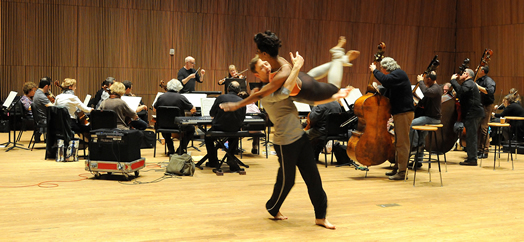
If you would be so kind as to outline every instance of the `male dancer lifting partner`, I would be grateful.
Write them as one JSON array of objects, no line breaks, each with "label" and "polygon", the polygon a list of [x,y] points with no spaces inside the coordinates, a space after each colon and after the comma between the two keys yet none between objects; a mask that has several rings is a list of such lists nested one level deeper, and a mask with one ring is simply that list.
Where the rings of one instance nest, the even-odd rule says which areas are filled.
[{"label": "male dancer lifting partner", "polygon": [[[272,194],[266,205],[267,211],[272,215],[275,220],[284,220],[288,218],[280,212],[281,206],[294,185],[297,167],[301,175],[305,182],[311,202],[314,207],[315,215],[315,224],[330,229],[336,229],[335,225],[331,224],[326,218],[327,208],[327,196],[323,188],[321,179],[316,162],[314,158],[313,149],[310,143],[307,135],[303,130],[298,117],[298,112],[293,102],[290,98],[282,98],[283,95],[269,95],[261,99],[263,105],[271,120],[273,121],[275,130],[273,138],[274,148],[277,154],[280,166],[277,173],[277,177]],[[303,63],[303,59],[297,52],[297,57],[292,59],[295,65],[292,70],[289,77],[291,79],[295,79]],[[270,74],[270,67],[257,65],[256,70],[263,82],[267,82]]]},{"label": "male dancer lifting partner", "polygon": [[[332,61],[314,68],[307,73],[298,73],[298,78],[292,79],[288,79],[292,67],[289,62],[282,57],[278,55],[281,42],[275,34],[269,31],[257,34],[254,39],[257,45],[257,56],[251,61],[250,66],[255,75],[260,78],[255,69],[257,65],[263,65],[271,70],[270,75],[267,80],[268,84],[263,87],[260,91],[254,93],[249,97],[240,102],[220,104],[222,108],[227,111],[233,111],[250,103],[257,101],[281,88],[286,80],[288,80],[289,94],[287,95],[295,97],[297,101],[322,101],[314,104],[326,103],[329,100],[334,100],[341,96],[347,96],[348,90],[340,90],[343,72],[343,66],[352,66],[350,62],[358,57],[360,52],[352,50],[344,54],[343,46],[345,45],[346,41],[345,37],[340,37],[337,45],[330,50],[332,54]],[[328,83],[324,83],[315,81],[328,75]],[[282,94],[286,94],[284,89]]]}]

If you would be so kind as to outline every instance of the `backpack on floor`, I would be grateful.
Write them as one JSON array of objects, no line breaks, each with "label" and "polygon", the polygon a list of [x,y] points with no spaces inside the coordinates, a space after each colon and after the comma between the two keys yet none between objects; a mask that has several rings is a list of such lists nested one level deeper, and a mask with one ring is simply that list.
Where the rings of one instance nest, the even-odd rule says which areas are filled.
[{"label": "backpack on floor", "polygon": [[195,171],[195,164],[192,159],[192,157],[188,154],[186,153],[181,155],[175,154],[174,154],[170,156],[170,160],[168,165],[166,168],[166,173],[174,174],[182,176],[193,176],[193,175]]}]

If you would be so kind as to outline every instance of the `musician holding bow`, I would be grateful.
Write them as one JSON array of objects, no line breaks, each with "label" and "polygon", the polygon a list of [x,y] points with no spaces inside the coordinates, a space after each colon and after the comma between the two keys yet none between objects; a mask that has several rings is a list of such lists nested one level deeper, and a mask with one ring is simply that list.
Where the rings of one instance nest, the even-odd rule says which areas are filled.
[{"label": "musician holding bow", "polygon": [[414,116],[413,94],[412,93],[410,80],[405,72],[401,68],[393,58],[389,57],[385,57],[380,63],[379,70],[373,62],[369,67],[375,77],[386,89],[383,95],[390,99],[391,105],[391,113],[393,117],[395,125],[395,140],[396,162],[392,172],[386,173],[390,180],[404,180],[410,151],[409,134],[410,126],[413,120]]},{"label": "musician holding bow", "polygon": [[77,87],[77,80],[70,78],[65,78],[61,85],[62,90],[63,90],[61,94],[57,95],[54,105],[66,107],[70,116],[70,122],[71,128],[75,133],[80,134],[88,133],[90,131],[90,127],[83,124],[79,122],[77,115],[77,110],[80,110],[86,113],[90,113],[93,109],[84,104],[75,94],[75,91]]},{"label": "musician holding bow", "polygon": [[477,133],[481,119],[485,116],[480,100],[479,89],[473,80],[474,74],[473,70],[467,68],[461,75],[455,74],[451,77],[451,83],[461,104],[461,110],[464,126],[466,130],[466,143],[467,159],[459,163],[460,165],[475,166],[477,165]]},{"label": "musician holding bow", "polygon": [[185,58],[185,63],[184,67],[179,70],[177,79],[181,82],[183,86],[182,90],[180,90],[180,93],[186,93],[195,91],[195,86],[196,82],[202,83],[203,82],[203,78],[205,74],[205,70],[203,69],[200,70],[200,73],[197,73],[197,70],[194,69],[195,64],[195,60],[196,59],[191,56],[189,56]]},{"label": "musician holding bow", "polygon": [[[441,98],[443,94],[443,89],[436,83],[437,76],[435,71],[431,71],[429,74],[416,76],[419,83],[419,87],[424,96],[419,102],[417,106],[423,110],[420,116],[414,117],[410,127],[428,124],[439,124],[441,117]],[[421,162],[423,157],[423,151],[425,143],[425,139],[427,132],[422,133],[421,137],[418,137],[418,132],[410,128],[410,135],[413,139],[411,141],[412,147],[417,147],[420,156],[415,158],[417,162]],[[413,163],[411,163],[407,166],[412,169]],[[417,163],[417,167],[421,167],[422,163]]]},{"label": "musician holding bow", "polygon": [[478,70],[477,76],[478,78],[476,83],[478,88],[480,92],[481,103],[485,114],[485,116],[480,122],[480,127],[478,131],[478,158],[487,158],[489,149],[489,139],[487,139],[489,125],[488,124],[491,118],[491,115],[494,109],[494,94],[496,90],[496,84],[491,77],[487,76],[489,69],[488,65],[483,65]]}]

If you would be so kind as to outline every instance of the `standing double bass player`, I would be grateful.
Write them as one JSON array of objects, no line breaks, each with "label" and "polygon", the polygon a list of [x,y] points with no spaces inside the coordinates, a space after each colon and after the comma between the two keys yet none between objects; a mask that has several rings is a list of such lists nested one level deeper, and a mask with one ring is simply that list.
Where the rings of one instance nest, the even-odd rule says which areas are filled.
[{"label": "standing double bass player", "polygon": [[395,125],[395,151],[396,161],[392,171],[385,174],[390,178],[390,180],[404,180],[410,151],[409,150],[410,145],[409,134],[410,126],[414,117],[414,112],[413,97],[410,80],[407,75],[392,57],[384,57],[380,63],[379,70],[373,62],[369,67],[377,81],[379,81],[386,90],[384,95],[390,99],[391,107],[391,113],[393,117]]},{"label": "standing double bass player", "polygon": [[477,165],[477,131],[479,127],[480,121],[484,116],[484,110],[481,106],[479,89],[473,80],[474,74],[473,70],[467,68],[461,75],[455,74],[452,77],[450,82],[455,91],[460,102],[461,112],[462,119],[466,130],[466,143],[467,159],[459,163],[460,165],[475,166]]}]

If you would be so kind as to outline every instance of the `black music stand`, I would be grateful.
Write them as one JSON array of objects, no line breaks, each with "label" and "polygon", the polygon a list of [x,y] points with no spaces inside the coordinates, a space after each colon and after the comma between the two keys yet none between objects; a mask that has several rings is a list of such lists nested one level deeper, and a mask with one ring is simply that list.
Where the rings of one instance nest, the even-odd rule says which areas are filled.
[{"label": "black music stand", "polygon": [[226,95],[228,93],[227,90],[228,87],[231,82],[234,81],[238,82],[240,85],[240,91],[246,91],[247,93],[247,89],[246,78],[226,78],[224,83],[226,91]]},{"label": "black music stand", "polygon": [[[12,143],[11,140],[11,131],[9,131],[8,140],[8,142],[1,144],[0,145],[4,145],[7,148],[11,143],[14,145],[5,151],[7,152],[15,148],[26,149],[24,150],[28,150],[30,149],[26,148],[19,144],[17,144],[16,126],[15,124],[17,116],[17,111],[13,108],[20,102],[20,98],[16,98],[16,96],[17,92],[11,91],[10,95],[8,97],[2,107],[2,108],[7,114],[10,118],[10,124],[12,121],[13,129],[13,141]],[[14,115],[9,115],[9,113],[11,113]]]}]

